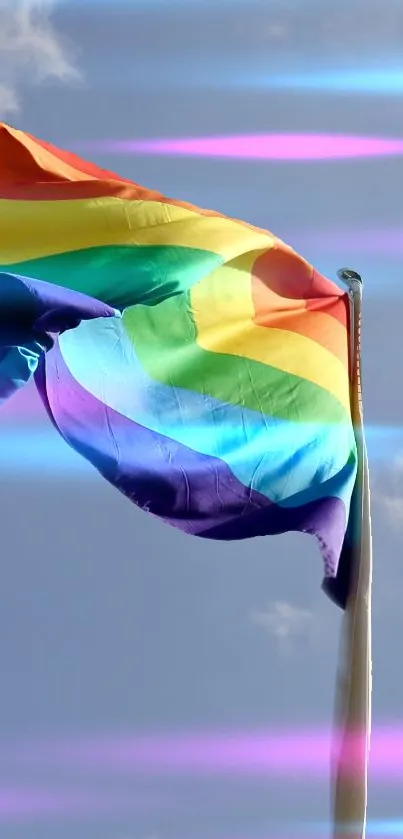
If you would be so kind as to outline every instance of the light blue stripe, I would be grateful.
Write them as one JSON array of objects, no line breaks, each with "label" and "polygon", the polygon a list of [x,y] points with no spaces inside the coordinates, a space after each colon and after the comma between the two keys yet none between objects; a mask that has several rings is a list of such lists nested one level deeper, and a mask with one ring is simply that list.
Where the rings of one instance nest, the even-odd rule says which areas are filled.
[{"label": "light blue stripe", "polygon": [[[348,511],[350,497],[355,478],[355,464],[345,469],[350,452],[355,446],[351,424],[335,425],[296,423],[271,418],[246,408],[222,403],[206,394],[200,394],[178,388],[172,388],[154,381],[146,374],[121,323],[101,320],[81,324],[77,329],[61,335],[60,346],[63,358],[73,376],[85,390],[118,412],[153,431],[166,436],[200,453],[218,458],[227,463],[238,480],[277,503],[292,507],[331,494],[342,499]],[[65,399],[71,411],[72,402],[61,381],[57,395],[59,405]],[[325,483],[335,477],[331,492]]]}]

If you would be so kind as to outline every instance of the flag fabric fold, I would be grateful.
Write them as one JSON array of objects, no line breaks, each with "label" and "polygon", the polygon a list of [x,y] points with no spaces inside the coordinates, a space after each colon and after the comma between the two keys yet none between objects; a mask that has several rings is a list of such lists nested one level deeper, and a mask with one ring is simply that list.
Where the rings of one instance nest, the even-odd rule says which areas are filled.
[{"label": "flag fabric fold", "polygon": [[0,275],[0,405],[28,382],[37,369],[40,360],[54,345],[53,335],[60,334],[66,330],[77,327],[82,321],[95,318],[112,317],[117,314],[115,309],[85,295],[38,280],[3,272]]}]

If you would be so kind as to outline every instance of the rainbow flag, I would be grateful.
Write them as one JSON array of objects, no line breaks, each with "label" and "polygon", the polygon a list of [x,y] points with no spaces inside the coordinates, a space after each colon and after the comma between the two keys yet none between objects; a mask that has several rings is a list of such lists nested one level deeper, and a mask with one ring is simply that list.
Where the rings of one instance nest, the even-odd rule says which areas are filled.
[{"label": "rainbow flag", "polygon": [[[40,344],[41,352],[28,358],[28,375],[36,367],[35,381],[51,420],[66,441],[96,467],[103,476],[141,508],[192,535],[227,540],[298,531],[316,536],[324,562],[324,589],[345,611],[337,703],[337,751],[333,795],[335,836],[364,836],[371,706],[371,600],[372,566],[368,470],[364,437],[360,379],[361,281],[350,278],[348,296],[273,234],[250,225],[153,192],[6,125],[0,124],[0,362],[5,333],[1,310],[9,321],[6,283],[21,283],[42,301],[22,344],[13,345],[13,351],[27,355],[37,314],[42,327],[59,334]],[[7,364],[4,369],[14,385],[19,383]],[[67,310],[62,291],[70,294]]]},{"label": "rainbow flag", "polygon": [[190,534],[213,539],[231,540],[294,531],[308,532],[317,538],[323,556],[325,581],[336,580],[344,549],[343,584],[327,588],[340,605],[345,604],[349,546],[346,536],[351,499],[357,472],[357,451],[350,406],[349,343],[349,308],[347,295],[270,232],[146,189],[2,123],[0,127],[0,269],[83,293],[123,312],[123,317],[91,319],[62,334],[39,367],[35,380],[51,419],[66,441],[92,463],[104,477],[141,508]]}]

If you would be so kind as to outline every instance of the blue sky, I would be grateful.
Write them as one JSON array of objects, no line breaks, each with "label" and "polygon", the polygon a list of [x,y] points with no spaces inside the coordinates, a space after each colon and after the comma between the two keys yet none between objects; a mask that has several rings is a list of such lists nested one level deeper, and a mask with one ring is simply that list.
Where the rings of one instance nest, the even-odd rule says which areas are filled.
[{"label": "blue sky", "polygon": [[[13,758],[0,762],[0,833],[3,839],[233,839],[269,839],[307,835],[305,825],[315,823],[321,836],[329,836],[329,771],[321,777],[239,777],[230,772],[176,776],[116,771],[100,773],[92,766],[56,765],[22,747],[30,741],[174,732],[251,731],[306,726],[331,731],[340,615],[320,591],[322,571],[318,549],[310,538],[292,535],[234,545],[209,544],[189,539],[140,513],[57,441],[31,389],[0,417],[0,491],[3,553],[0,616],[0,659],[3,675],[0,697],[0,743],[9,744]],[[403,5],[390,0],[387,17],[382,0],[235,2],[109,2],[102,0],[57,3],[22,17],[18,0],[0,6],[0,107],[2,116],[15,125],[59,145],[100,139],[295,131],[403,137],[401,68]],[[95,155],[96,162],[163,193],[213,208],[270,229],[290,242],[329,277],[347,262],[364,274],[364,403],[369,432],[374,534],[374,726],[401,720],[403,682],[396,649],[402,628],[400,593],[403,526],[403,402],[399,385],[403,305],[400,236],[403,231],[400,159],[288,164]],[[399,835],[403,813],[401,783],[374,775],[370,781],[371,835]],[[273,73],[301,74],[284,91],[272,84]],[[25,820],[14,815],[11,792],[27,799]],[[382,230],[384,246],[366,248],[366,235]],[[35,795],[47,796],[48,806],[35,804]],[[46,451],[49,467],[37,471]]]}]

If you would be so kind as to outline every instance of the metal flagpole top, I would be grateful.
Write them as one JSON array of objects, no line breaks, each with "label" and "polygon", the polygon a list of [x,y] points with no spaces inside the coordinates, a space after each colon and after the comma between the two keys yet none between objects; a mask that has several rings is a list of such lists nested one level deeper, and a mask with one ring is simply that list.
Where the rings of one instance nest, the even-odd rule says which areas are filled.
[{"label": "metal flagpole top", "polygon": [[337,271],[337,275],[340,281],[341,281],[353,292],[357,292],[362,293],[363,281],[361,275],[352,269],[346,268],[342,268]]}]

